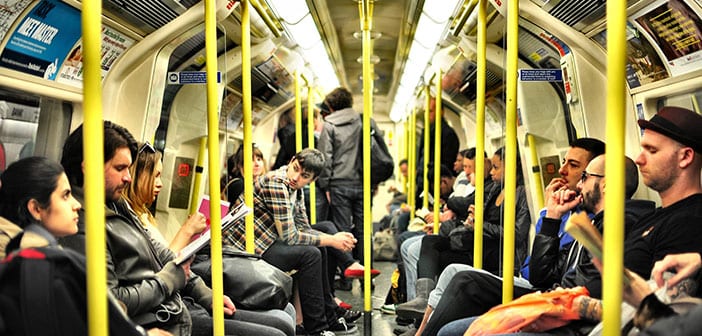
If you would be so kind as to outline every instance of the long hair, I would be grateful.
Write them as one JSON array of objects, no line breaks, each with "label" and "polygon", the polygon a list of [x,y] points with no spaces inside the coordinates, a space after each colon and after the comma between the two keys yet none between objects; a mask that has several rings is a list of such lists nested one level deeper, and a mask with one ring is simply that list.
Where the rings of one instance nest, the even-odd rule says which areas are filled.
[{"label": "long hair", "polygon": [[56,190],[59,177],[65,172],[62,166],[44,157],[33,156],[19,160],[11,164],[0,177],[1,184],[0,191],[0,215],[19,226],[23,228],[36,221],[27,208],[28,202],[33,199],[37,201],[42,208],[47,209],[51,207],[51,194]]},{"label": "long hair", "polygon": [[[149,209],[153,201],[153,193],[156,176],[155,166],[161,159],[161,153],[154,150],[140,150],[137,155],[136,160],[129,168],[132,181],[127,188],[125,193],[123,193],[123,197],[129,204],[140,219],[145,215],[151,223],[155,225],[155,219]],[[143,144],[138,148],[143,148],[151,145]]]},{"label": "long hair", "polygon": [[[230,156],[227,161],[227,166],[228,174],[235,177],[239,177],[243,176],[244,154],[244,148],[243,142],[239,147],[236,153]],[[263,165],[264,173],[266,172],[266,164],[262,152],[254,143],[252,151],[253,156],[264,161]]]}]

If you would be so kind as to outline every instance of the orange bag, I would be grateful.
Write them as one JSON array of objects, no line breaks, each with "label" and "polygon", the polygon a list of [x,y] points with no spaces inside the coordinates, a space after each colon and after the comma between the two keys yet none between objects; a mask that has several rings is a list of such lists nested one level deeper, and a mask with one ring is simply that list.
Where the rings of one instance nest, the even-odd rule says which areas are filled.
[{"label": "orange bag", "polygon": [[545,293],[539,292],[527,294],[511,302],[494,307],[490,310],[476,319],[465,332],[464,336],[474,336],[521,332],[540,332],[560,327],[567,324],[572,320],[580,319],[577,308],[572,306],[574,299],[579,296],[590,295],[585,287],[580,286],[573,288],[559,288]]}]

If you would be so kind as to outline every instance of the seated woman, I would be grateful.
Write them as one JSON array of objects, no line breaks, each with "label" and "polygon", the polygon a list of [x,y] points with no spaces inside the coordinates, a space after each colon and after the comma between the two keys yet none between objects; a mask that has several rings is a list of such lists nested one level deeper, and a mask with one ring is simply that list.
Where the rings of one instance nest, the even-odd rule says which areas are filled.
[{"label": "seated woman", "polygon": [[56,238],[74,234],[77,232],[78,211],[82,205],[72,196],[70,185],[62,167],[58,164],[42,157],[30,157],[13,163],[3,174],[1,178],[2,182],[0,190],[0,215],[9,221],[24,229],[12,239],[5,248],[8,253],[21,248],[51,246],[58,246]]},{"label": "seated woman", "polygon": [[[161,154],[148,143],[142,143],[139,148],[136,159],[130,168],[132,182],[123,196],[136,216],[147,229],[151,238],[169,246],[171,250],[177,253],[190,242],[192,235],[205,230],[205,219],[203,215],[198,213],[189,217],[169,245],[157,229],[155,218],[149,209],[162,187],[161,177],[162,169]],[[275,328],[290,336],[294,335],[294,325],[293,321],[294,309],[290,306],[287,313],[279,310],[260,312],[247,311],[237,308],[233,320],[225,319],[225,331],[229,334],[235,334],[245,331],[253,333],[267,333],[265,329],[257,329],[256,324]],[[211,327],[204,327],[212,324],[212,319],[204,308],[188,300],[184,300],[193,320],[193,335],[198,335],[201,331],[203,336],[211,334]]]},{"label": "seated woman", "polygon": [[[242,143],[236,153],[230,156],[227,160],[227,174],[221,178],[220,183],[223,198],[233,204],[237,201],[239,197],[244,191],[244,149]],[[266,164],[261,150],[253,143],[252,153],[253,157],[252,164],[252,173],[254,180],[266,173]]]},{"label": "seated woman", "polygon": [[[85,286],[85,257],[70,250],[59,249],[57,238],[77,233],[78,214],[81,204],[73,197],[67,177],[62,166],[44,157],[28,157],[11,164],[1,177],[0,198],[0,215],[6,223],[15,223],[22,230],[13,237],[6,246],[0,246],[3,251],[7,248],[8,254],[22,249],[44,247],[55,248],[69,260],[73,260],[82,267],[83,274],[75,274],[75,280]],[[115,299],[110,294],[110,335],[146,335],[144,329],[133,324],[124,314]],[[87,328],[76,323],[85,322],[85,287],[81,291],[71,292],[70,299],[45,298],[49,304],[70,300],[83,310],[83,315],[74,320],[64,321],[72,325],[68,328],[59,321],[54,327],[64,330],[80,331]],[[19,319],[7,320],[3,330],[12,334],[19,331],[14,327],[22,323],[20,315],[12,314]],[[61,276],[72,277],[60,272],[69,268],[56,267],[53,271],[55,276],[54,281],[59,283]],[[48,310],[65,309],[63,317],[79,312],[69,307],[56,307],[48,307]],[[150,329],[148,335],[154,336],[171,334],[159,329]],[[33,286],[43,286],[40,281]],[[28,318],[38,322],[34,316]],[[44,321],[53,319],[49,316]],[[51,293],[58,297],[59,293]],[[1,308],[0,315],[4,315]]]}]

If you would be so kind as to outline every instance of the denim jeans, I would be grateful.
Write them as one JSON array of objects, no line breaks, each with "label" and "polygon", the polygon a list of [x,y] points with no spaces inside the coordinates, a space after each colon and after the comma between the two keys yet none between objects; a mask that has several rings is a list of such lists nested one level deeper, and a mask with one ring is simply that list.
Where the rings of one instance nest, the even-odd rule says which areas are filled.
[{"label": "denim jeans", "polygon": [[422,240],[426,235],[417,235],[405,240],[400,247],[400,253],[405,269],[406,281],[407,301],[413,300],[416,296],[416,290],[415,286],[417,278],[417,263],[419,258]]},{"label": "denim jeans", "polygon": [[331,186],[329,189],[331,202],[330,203],[330,213],[332,221],[340,231],[349,232],[353,234],[357,241],[354,251],[354,257],[364,263],[364,255],[363,246],[364,242],[363,227],[364,220],[363,205],[363,195],[364,191],[362,186],[350,185],[348,186]]},{"label": "denim jeans", "polygon": [[281,241],[277,241],[262,254],[264,260],[284,271],[298,270],[293,276],[297,283],[305,328],[310,333],[316,333],[328,328],[328,322],[336,321],[335,303],[331,295],[329,283],[326,276],[327,272],[326,267],[327,261],[326,248],[304,245],[288,245]]}]

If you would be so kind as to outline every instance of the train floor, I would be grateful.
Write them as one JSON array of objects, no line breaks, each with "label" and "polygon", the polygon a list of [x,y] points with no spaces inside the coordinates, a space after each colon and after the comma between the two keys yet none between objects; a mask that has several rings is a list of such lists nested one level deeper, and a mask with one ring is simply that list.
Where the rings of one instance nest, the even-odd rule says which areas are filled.
[{"label": "train floor", "polygon": [[[392,274],[396,267],[395,262],[374,262],[372,266],[382,272],[374,280],[375,287],[371,292],[371,296],[372,308],[370,321],[371,325],[371,330],[366,330],[364,321],[366,316],[362,317],[354,323],[358,328],[358,332],[352,335],[376,335],[387,336],[394,335],[393,330],[398,326],[395,321],[396,315],[385,314],[380,311],[381,306],[385,303],[386,296],[390,287]],[[362,280],[353,280],[351,291],[346,291],[337,289],[336,294],[341,300],[352,305],[354,310],[364,311],[364,297],[362,288],[360,282]]]}]

